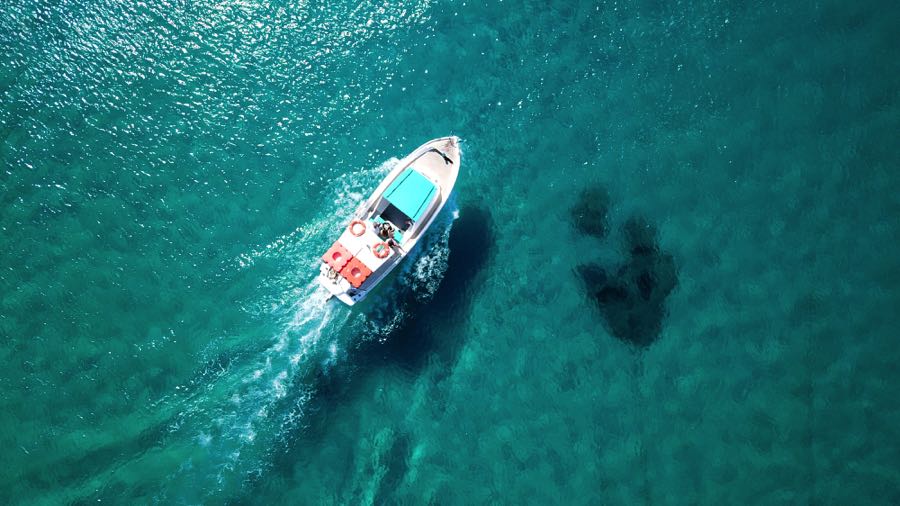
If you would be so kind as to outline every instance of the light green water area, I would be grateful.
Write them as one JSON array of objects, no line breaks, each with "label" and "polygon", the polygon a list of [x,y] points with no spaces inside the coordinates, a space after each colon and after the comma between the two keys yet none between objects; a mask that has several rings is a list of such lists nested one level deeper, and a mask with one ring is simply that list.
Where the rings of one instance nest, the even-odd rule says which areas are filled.
[{"label": "light green water area", "polygon": [[[4,0],[0,13],[0,504],[900,504],[900,153],[900,2],[545,1],[65,0]],[[458,134],[464,154],[454,196],[403,269],[353,309],[325,297],[315,278],[320,256],[340,233],[352,212],[400,158],[428,139]]]}]

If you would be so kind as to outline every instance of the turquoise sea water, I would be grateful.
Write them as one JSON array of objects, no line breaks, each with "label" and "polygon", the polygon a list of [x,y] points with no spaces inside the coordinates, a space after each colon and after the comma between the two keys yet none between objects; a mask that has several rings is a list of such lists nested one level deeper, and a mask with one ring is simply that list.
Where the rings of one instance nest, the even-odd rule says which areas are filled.
[{"label": "turquoise sea water", "polygon": [[[897,310],[900,306],[900,43],[897,2],[431,2],[6,0],[0,8],[0,504],[33,504],[895,504],[900,503],[900,386]],[[416,258],[355,309],[324,301],[314,282],[315,266],[351,212],[398,158],[432,137],[460,135],[464,153],[457,193]]]}]

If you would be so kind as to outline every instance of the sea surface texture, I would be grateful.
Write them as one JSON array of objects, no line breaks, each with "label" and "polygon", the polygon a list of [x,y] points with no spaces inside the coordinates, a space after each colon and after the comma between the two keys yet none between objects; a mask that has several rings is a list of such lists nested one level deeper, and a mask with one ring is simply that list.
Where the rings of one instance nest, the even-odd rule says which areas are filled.
[{"label": "sea surface texture", "polygon": [[[900,3],[894,1],[635,1],[3,0],[0,14],[0,504],[521,504],[900,505]],[[429,139],[452,134],[462,138],[462,171],[453,197],[414,256],[363,303],[351,309],[326,297],[314,280],[320,256],[342,230],[352,212],[400,158]]]}]

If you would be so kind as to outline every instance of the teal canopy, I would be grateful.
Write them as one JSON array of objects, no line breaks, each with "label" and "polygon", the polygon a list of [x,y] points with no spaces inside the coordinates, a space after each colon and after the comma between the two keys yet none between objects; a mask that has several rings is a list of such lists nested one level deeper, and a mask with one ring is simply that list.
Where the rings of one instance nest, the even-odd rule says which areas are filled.
[{"label": "teal canopy", "polygon": [[413,220],[417,221],[425,211],[436,193],[436,188],[434,184],[421,174],[409,167],[394,180],[385,192],[384,197],[397,208]]}]

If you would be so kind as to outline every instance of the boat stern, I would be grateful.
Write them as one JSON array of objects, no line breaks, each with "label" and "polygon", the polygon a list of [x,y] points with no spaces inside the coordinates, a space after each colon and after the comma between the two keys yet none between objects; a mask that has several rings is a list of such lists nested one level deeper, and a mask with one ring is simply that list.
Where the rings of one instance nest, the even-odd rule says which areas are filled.
[{"label": "boat stern", "polygon": [[343,277],[328,264],[324,263],[320,265],[320,272],[318,278],[320,285],[324,287],[330,294],[349,306],[351,306],[363,299],[367,293],[367,290],[355,288]]}]

